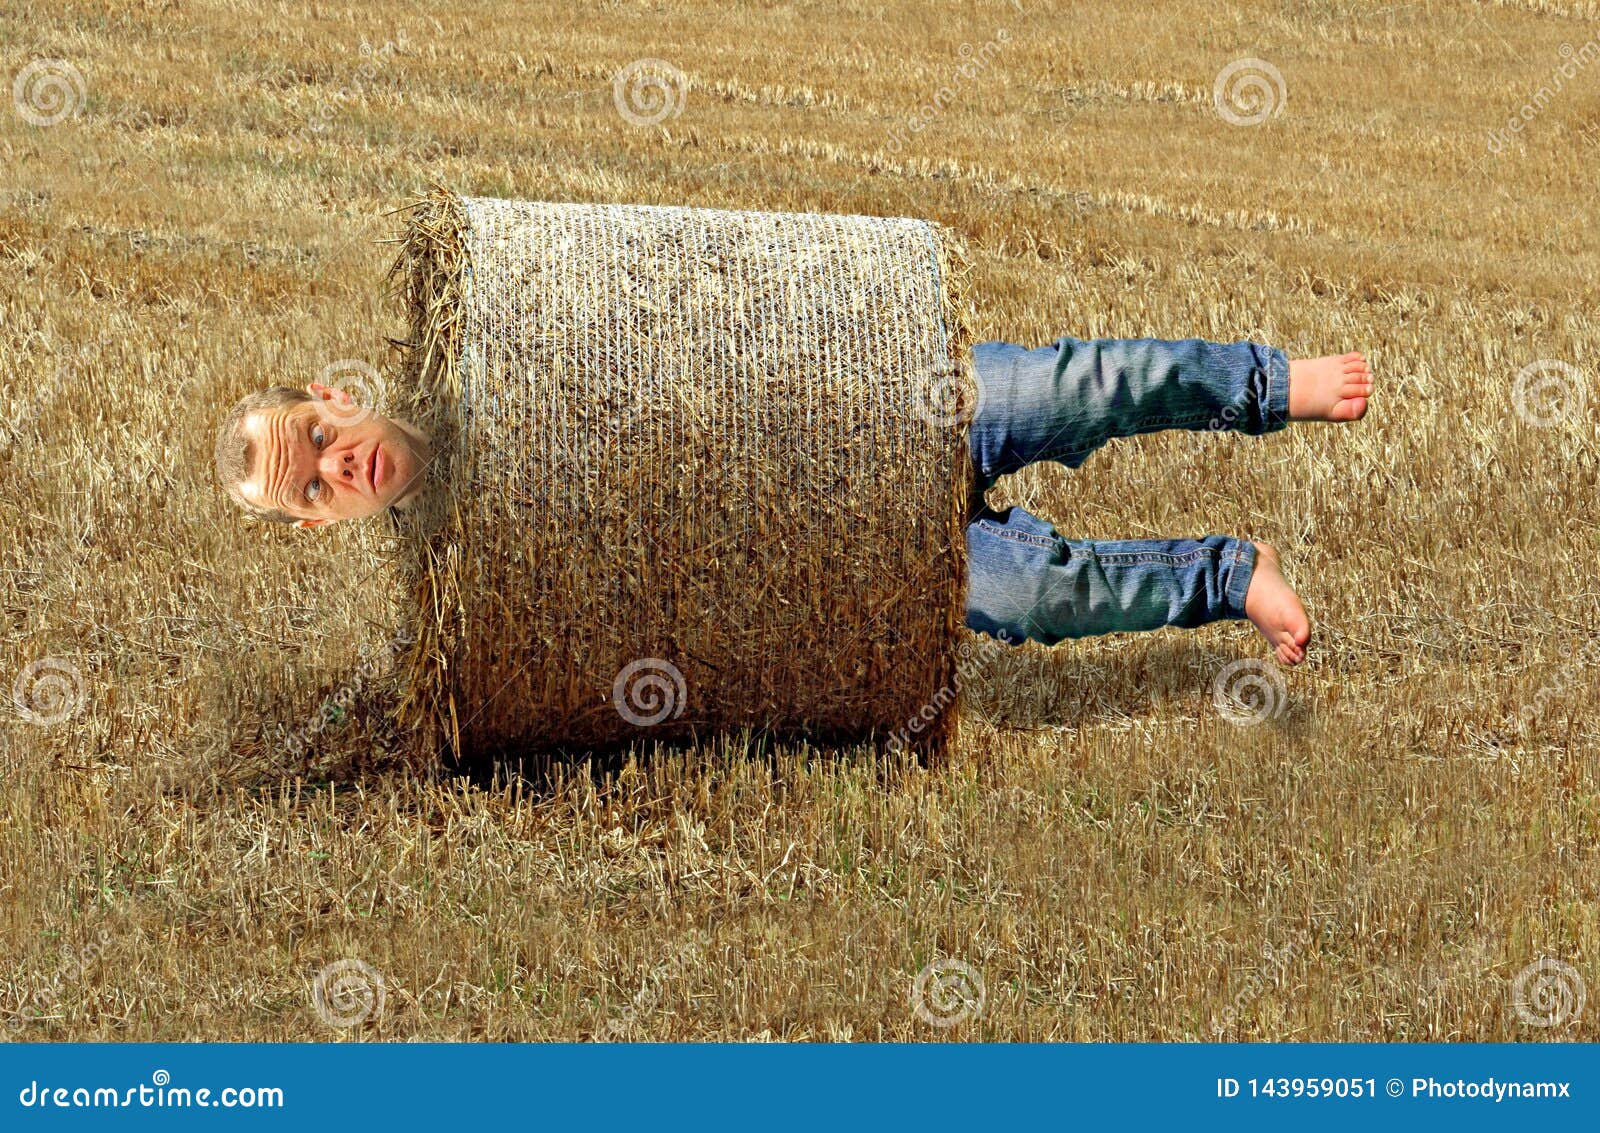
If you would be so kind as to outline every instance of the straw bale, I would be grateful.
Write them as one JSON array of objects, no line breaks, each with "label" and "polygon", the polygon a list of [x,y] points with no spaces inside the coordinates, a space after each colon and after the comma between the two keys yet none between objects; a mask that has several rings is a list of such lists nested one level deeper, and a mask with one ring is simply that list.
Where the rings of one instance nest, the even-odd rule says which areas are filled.
[{"label": "straw bale", "polygon": [[395,716],[406,728],[467,752],[589,747],[747,728],[832,741],[897,735],[923,749],[941,748],[955,724],[953,639],[961,622],[968,470],[964,423],[975,406],[963,285],[969,267],[958,239],[922,219],[655,206],[521,202],[458,196],[439,186],[410,208],[391,280],[413,324],[396,412],[429,431],[438,447],[422,502],[408,520],[403,576],[419,616]]}]

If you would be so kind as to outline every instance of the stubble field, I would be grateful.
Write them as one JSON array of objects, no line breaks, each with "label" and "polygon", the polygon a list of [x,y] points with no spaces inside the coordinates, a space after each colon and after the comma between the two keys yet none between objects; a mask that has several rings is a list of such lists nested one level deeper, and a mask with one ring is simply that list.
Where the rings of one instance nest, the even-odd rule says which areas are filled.
[{"label": "stubble field", "polygon": [[[1600,628],[1596,169],[1600,167],[1600,5],[1583,1],[1127,4],[245,4],[0,6],[0,672],[0,1032],[17,1039],[852,1039],[856,1040],[1595,1039],[1600,1031],[1600,870]],[[312,720],[320,690],[354,683],[375,699],[395,597],[363,587],[373,530],[294,531],[242,524],[209,467],[215,424],[238,397],[259,386],[392,373],[405,323],[383,285],[401,208],[435,180],[475,195],[926,216],[959,229],[974,252],[978,336],[1037,345],[1063,335],[1255,338],[1299,356],[1365,350],[1380,388],[1360,426],[1295,428],[1265,438],[1168,433],[1110,444],[1079,470],[1031,469],[1000,489],[1073,537],[1248,536],[1276,544],[1315,624],[1309,661],[1291,673],[1264,666],[1265,712],[1218,709],[1217,675],[1267,651],[1247,623],[987,653],[966,682],[960,750],[932,767],[873,751],[777,747],[751,737],[520,768],[402,766],[360,713],[291,746],[261,725],[268,714]],[[640,59],[668,64],[668,115],[619,93],[613,77]],[[266,687],[303,686],[303,703],[266,703]]]}]

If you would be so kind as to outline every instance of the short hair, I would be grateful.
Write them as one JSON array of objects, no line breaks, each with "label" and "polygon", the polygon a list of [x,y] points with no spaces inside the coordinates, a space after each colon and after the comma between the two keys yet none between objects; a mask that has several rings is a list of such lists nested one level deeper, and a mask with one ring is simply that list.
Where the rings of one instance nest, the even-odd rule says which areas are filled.
[{"label": "short hair", "polygon": [[215,441],[214,461],[218,477],[227,493],[248,512],[260,520],[275,522],[295,522],[299,517],[275,508],[264,508],[251,503],[239,493],[238,486],[252,476],[256,444],[244,434],[244,421],[253,413],[312,401],[311,393],[302,388],[276,386],[247,395],[234,404],[219,428]]}]

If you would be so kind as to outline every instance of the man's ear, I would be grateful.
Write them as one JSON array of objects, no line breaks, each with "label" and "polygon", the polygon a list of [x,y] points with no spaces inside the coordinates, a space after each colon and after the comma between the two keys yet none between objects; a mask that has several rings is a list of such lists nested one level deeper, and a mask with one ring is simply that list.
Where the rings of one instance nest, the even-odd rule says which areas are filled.
[{"label": "man's ear", "polygon": [[349,392],[341,388],[334,388],[320,382],[312,382],[307,385],[306,389],[313,397],[322,400],[327,400],[331,397],[342,406],[350,406],[354,404],[354,399]]},{"label": "man's ear", "polygon": [[294,521],[293,526],[299,529],[315,528],[324,525],[329,521],[325,518],[317,518],[315,519],[300,519]]}]

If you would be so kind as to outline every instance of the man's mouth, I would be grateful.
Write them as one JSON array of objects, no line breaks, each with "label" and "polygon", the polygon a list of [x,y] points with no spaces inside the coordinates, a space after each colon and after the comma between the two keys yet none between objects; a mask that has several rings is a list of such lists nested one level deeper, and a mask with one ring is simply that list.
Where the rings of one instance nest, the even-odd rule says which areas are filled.
[{"label": "man's mouth", "polygon": [[374,492],[378,491],[385,471],[384,458],[381,446],[375,445],[370,471],[371,486]]}]

